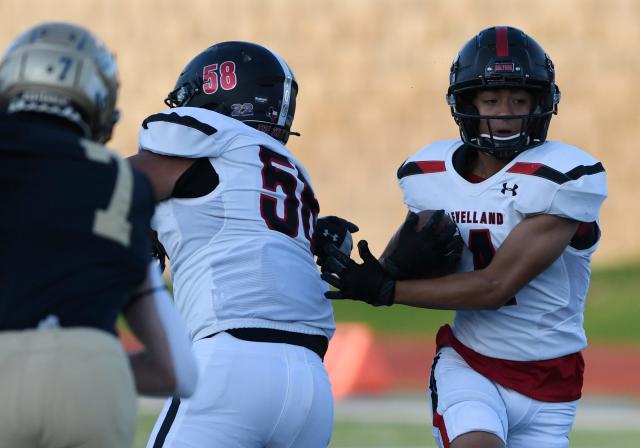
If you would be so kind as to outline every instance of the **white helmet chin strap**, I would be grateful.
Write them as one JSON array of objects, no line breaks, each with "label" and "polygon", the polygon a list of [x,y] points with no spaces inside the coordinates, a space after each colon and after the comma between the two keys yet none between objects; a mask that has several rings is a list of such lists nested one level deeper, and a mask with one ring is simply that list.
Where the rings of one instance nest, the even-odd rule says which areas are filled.
[{"label": "white helmet chin strap", "polygon": [[[476,144],[482,150],[500,159],[511,159],[527,148],[531,140],[530,136],[525,133],[518,133],[505,137],[499,137],[484,133],[479,135],[478,137],[470,140],[472,142]],[[489,142],[491,146],[486,146]],[[524,140],[523,142],[519,140]]]},{"label": "white helmet chin strap", "polygon": [[487,139],[492,139],[496,141],[508,141],[517,138],[519,138],[525,134],[523,133],[516,133],[509,136],[504,137],[492,136],[489,134],[480,134],[479,137]]}]

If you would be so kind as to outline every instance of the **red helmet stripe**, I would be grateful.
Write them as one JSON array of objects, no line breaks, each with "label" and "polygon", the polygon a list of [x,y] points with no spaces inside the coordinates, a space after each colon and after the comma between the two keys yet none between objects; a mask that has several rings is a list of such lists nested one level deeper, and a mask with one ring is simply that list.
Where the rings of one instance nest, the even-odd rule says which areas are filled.
[{"label": "red helmet stripe", "polygon": [[508,27],[500,26],[502,27],[496,27],[496,57],[505,57],[509,56]]}]

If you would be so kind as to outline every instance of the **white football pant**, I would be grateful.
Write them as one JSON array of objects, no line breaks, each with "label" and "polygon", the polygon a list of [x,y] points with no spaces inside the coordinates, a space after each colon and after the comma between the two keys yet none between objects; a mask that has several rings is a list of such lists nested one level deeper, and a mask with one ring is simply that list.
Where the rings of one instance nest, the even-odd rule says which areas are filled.
[{"label": "white football pant", "polygon": [[195,394],[189,399],[175,399],[167,401],[153,429],[147,448],[225,447],[229,448],[326,448],[330,441],[333,424],[333,402],[330,383],[322,361],[316,353],[300,346],[281,343],[252,342],[238,339],[226,333],[219,333],[213,337],[196,341],[193,346],[199,369],[199,383]]},{"label": "white football pant", "polygon": [[437,404],[432,432],[439,448],[447,448],[456,437],[472,431],[482,431],[492,433],[501,438],[508,448],[529,448],[534,447],[557,448],[565,448],[569,446],[569,435],[575,418],[577,401],[561,403],[542,402],[528,397],[491,381],[474,370],[450,347],[444,347],[434,361],[435,365],[429,390],[429,397],[432,410],[434,402]]}]

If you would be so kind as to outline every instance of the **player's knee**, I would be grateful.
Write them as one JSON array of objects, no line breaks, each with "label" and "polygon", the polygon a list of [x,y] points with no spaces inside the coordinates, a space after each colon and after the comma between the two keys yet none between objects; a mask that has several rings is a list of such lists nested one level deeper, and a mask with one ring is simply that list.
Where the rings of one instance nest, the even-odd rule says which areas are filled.
[{"label": "player's knee", "polygon": [[462,434],[451,442],[450,448],[504,448],[505,446],[502,440],[496,434],[480,431],[474,431],[468,433]]},{"label": "player's knee", "polygon": [[487,403],[476,401],[460,401],[444,409],[441,417],[436,413],[434,417],[434,435],[443,442],[448,439],[452,447],[503,448],[507,433],[507,427],[506,414],[502,414]]}]

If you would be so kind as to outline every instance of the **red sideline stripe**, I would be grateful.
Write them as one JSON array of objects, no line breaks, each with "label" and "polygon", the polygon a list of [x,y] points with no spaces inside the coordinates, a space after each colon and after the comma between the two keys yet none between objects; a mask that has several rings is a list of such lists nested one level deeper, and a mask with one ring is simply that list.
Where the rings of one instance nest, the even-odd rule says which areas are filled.
[{"label": "red sideline stripe", "polygon": [[439,430],[443,443],[444,448],[450,448],[450,443],[447,432],[443,416],[436,412],[433,412],[433,426]]},{"label": "red sideline stripe", "polygon": [[509,56],[508,31],[508,27],[496,27],[496,57],[505,57]]},{"label": "red sideline stripe", "polygon": [[446,171],[445,162],[443,161],[417,161],[416,164],[424,174],[440,172]]},{"label": "red sideline stripe", "polygon": [[518,162],[506,171],[510,173],[515,173],[531,175],[535,174],[540,168],[544,167],[544,164],[538,163],[534,163]]}]

